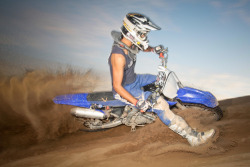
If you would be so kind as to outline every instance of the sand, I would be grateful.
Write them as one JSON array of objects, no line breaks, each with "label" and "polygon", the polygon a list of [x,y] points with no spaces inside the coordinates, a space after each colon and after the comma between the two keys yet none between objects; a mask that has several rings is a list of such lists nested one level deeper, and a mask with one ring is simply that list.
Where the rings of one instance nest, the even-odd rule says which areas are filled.
[{"label": "sand", "polygon": [[55,105],[51,100],[54,96],[67,93],[86,92],[90,92],[94,90],[100,79],[89,71],[85,73],[76,73],[71,71],[54,73],[39,71],[30,71],[21,76],[1,76],[0,111],[0,166],[6,167],[27,166],[51,167],[86,166],[106,167],[125,166],[147,167],[168,166],[201,167],[211,166],[215,167],[234,166],[250,166],[250,119],[250,96],[224,100],[219,102],[224,114],[223,120],[218,121],[214,121],[204,113],[194,108],[190,108],[183,110],[173,109],[173,111],[182,116],[191,126],[199,131],[215,128],[216,132],[215,136],[207,143],[198,147],[191,147],[184,138],[173,132],[158,119],[154,123],[141,127],[137,128],[136,132],[131,132],[129,127],[123,125],[109,130],[96,132],[89,132],[81,131],[82,125],[70,115],[69,111],[72,106]]}]

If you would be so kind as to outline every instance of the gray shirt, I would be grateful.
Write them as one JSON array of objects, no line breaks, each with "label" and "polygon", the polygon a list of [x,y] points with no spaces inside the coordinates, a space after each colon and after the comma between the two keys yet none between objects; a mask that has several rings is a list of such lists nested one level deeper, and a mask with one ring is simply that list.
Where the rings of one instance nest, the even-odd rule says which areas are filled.
[{"label": "gray shirt", "polygon": [[[113,94],[116,94],[116,91],[114,90],[113,83],[113,76],[111,60],[111,55],[114,53],[123,55],[125,58],[126,63],[124,69],[124,73],[122,82],[122,86],[124,86],[133,83],[136,79],[136,73],[134,71],[135,66],[136,62],[136,58],[132,59],[126,54],[125,53],[121,45],[120,47],[119,44],[114,44],[112,48],[112,49],[108,62],[110,67],[110,71],[112,82],[112,90]],[[127,51],[129,52],[131,51]],[[129,54],[131,53],[127,53]]]}]

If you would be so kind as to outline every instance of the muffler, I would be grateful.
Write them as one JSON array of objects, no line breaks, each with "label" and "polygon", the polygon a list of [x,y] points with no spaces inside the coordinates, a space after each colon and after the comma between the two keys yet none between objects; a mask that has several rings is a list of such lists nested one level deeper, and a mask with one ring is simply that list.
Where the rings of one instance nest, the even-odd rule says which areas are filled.
[{"label": "muffler", "polygon": [[86,108],[82,108],[78,107],[76,108],[72,108],[71,110],[71,114],[76,117],[88,118],[103,119],[105,118],[105,114],[100,111],[92,109]]}]

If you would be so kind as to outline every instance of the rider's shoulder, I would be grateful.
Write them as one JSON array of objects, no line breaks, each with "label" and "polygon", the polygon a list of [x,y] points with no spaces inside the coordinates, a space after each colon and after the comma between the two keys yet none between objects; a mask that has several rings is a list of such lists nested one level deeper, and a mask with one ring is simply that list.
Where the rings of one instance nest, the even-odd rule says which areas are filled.
[{"label": "rider's shoulder", "polygon": [[116,59],[120,59],[125,60],[125,58],[123,54],[117,53],[112,53],[111,57]]},{"label": "rider's shoulder", "polygon": [[120,65],[124,66],[126,62],[126,60],[124,56],[124,55],[116,53],[113,53],[111,56],[111,64],[113,65],[115,65],[122,66]]}]

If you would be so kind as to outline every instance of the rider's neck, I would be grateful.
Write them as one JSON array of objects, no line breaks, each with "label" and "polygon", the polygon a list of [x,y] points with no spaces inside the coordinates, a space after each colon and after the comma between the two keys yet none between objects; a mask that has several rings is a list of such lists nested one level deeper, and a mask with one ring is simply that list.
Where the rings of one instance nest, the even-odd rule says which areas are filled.
[{"label": "rider's neck", "polygon": [[121,43],[122,42],[129,47],[133,46],[132,45],[132,42],[124,37],[121,39]]}]

